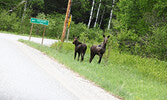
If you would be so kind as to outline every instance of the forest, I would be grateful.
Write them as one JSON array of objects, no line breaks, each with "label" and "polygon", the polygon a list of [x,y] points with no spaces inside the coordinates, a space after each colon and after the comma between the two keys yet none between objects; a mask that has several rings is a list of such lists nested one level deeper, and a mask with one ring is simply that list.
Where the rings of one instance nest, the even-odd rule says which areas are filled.
[{"label": "forest", "polygon": [[[113,49],[130,54],[134,55],[138,55],[142,57],[155,58],[163,61],[167,61],[167,0],[72,0],[71,10],[70,15],[72,15],[72,21],[70,29],[70,34],[69,38],[72,39],[73,35],[79,35],[82,42],[92,43],[97,42],[101,42],[104,34],[108,35],[108,34],[112,35],[108,45]],[[12,32],[18,34],[29,35],[31,26],[30,19],[31,17],[35,17],[41,19],[45,19],[49,20],[49,25],[47,26],[46,35],[49,38],[55,38],[60,39],[62,33],[64,22],[68,1],[69,0],[0,0],[0,31],[5,31]],[[43,29],[43,25],[34,25],[33,35],[42,35]]]}]

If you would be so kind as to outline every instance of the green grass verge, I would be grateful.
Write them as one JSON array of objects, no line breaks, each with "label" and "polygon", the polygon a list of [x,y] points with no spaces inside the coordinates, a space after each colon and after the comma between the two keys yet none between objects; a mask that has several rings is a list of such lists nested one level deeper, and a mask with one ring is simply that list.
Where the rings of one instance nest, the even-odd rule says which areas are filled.
[{"label": "green grass verge", "polygon": [[[111,51],[111,57],[110,55],[108,59],[106,59],[107,52],[103,59],[101,64],[97,64],[98,60],[98,59],[97,55],[91,64],[87,61],[89,61],[89,53],[86,54],[83,62],[79,62],[79,61],[73,59],[74,47],[71,43],[56,43],[52,45],[52,47],[43,46],[39,44],[36,43],[23,40],[19,40],[19,41],[24,43],[43,52],[44,52],[49,56],[54,58],[71,69],[78,73],[82,76],[89,80],[93,81],[96,84],[115,95],[116,95],[126,100],[166,100],[167,96],[167,62],[160,61],[155,59],[142,58],[138,56],[129,55],[125,54],[119,54],[119,53],[115,51]],[[89,51],[89,47],[88,50],[86,51]]]}]

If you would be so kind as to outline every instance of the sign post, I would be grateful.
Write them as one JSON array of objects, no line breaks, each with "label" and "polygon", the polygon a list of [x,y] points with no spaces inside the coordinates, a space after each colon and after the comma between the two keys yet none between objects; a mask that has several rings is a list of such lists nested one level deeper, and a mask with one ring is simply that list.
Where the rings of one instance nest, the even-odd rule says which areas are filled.
[{"label": "sign post", "polygon": [[44,37],[46,29],[46,26],[49,25],[49,21],[48,20],[44,20],[35,18],[31,18],[30,21],[30,23],[32,23],[30,34],[29,39],[30,42],[33,26],[33,24],[39,24],[44,25],[44,30],[41,44],[43,44]]},{"label": "sign post", "polygon": [[68,25],[68,29],[67,38],[67,42],[69,38],[70,29],[72,17],[72,14],[69,19]]},{"label": "sign post", "polygon": [[31,28],[29,39],[30,42],[32,32],[33,26],[33,22]]},{"label": "sign post", "polygon": [[44,27],[44,30],[42,40],[41,44],[43,44],[44,37],[46,28],[46,24]]}]

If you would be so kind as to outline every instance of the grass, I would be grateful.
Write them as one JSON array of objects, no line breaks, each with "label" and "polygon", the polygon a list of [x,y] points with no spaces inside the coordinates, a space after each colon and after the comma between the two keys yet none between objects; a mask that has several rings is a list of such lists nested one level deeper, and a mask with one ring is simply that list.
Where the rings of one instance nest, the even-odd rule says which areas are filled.
[{"label": "grass", "polygon": [[[36,43],[23,40],[18,40],[20,41],[43,52],[44,52],[49,56],[54,58],[72,70],[73,70],[78,73],[82,76],[98,85],[103,88],[107,91],[122,98],[126,100],[166,100],[167,96],[167,62],[160,61],[156,59],[140,58],[142,57],[124,54],[121,54],[117,52],[112,50],[108,59],[106,58],[107,52],[105,54],[101,64],[97,64],[98,60],[98,59],[97,55],[90,65],[89,60],[89,53],[86,54],[83,62],[79,62],[79,61],[73,59],[74,47],[71,43],[56,43],[51,46],[52,47],[43,46],[39,44]],[[90,49],[88,48],[87,52]]]}]

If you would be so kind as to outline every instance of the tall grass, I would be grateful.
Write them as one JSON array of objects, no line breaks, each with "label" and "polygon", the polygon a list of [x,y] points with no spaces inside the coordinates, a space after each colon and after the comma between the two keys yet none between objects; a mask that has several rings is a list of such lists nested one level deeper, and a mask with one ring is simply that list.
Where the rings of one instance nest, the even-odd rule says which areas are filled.
[{"label": "tall grass", "polygon": [[166,93],[167,93],[167,62],[160,61],[156,59],[140,58],[142,57],[131,55],[117,53],[119,52],[112,50],[108,58],[107,55],[107,51],[105,54],[101,64],[97,64],[98,60],[98,59],[97,55],[90,65],[89,60],[89,46],[83,62],[79,62],[79,61],[73,59],[74,47],[71,43],[56,43],[51,46],[52,47],[42,46],[39,44],[23,40],[19,40],[22,42],[39,50],[56,59],[61,63],[66,65],[68,67],[76,72],[77,72],[82,76],[92,81],[96,84],[100,86],[111,93],[120,97],[126,100],[165,100],[167,97]]}]

